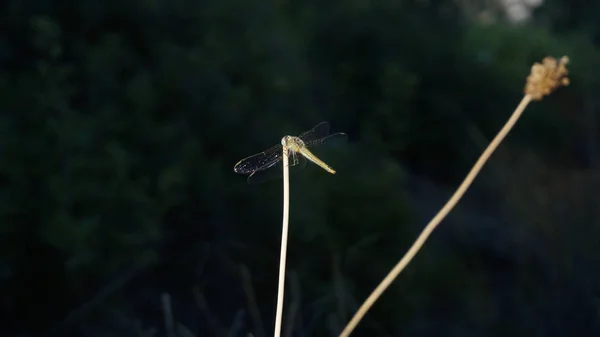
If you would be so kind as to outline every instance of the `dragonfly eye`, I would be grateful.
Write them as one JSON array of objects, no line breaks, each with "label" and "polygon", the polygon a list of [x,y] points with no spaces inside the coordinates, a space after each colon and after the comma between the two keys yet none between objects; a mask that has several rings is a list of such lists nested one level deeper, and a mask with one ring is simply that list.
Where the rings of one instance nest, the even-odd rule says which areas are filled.
[{"label": "dragonfly eye", "polygon": [[281,141],[281,145],[284,146],[289,145],[291,137],[289,136],[284,136]]}]

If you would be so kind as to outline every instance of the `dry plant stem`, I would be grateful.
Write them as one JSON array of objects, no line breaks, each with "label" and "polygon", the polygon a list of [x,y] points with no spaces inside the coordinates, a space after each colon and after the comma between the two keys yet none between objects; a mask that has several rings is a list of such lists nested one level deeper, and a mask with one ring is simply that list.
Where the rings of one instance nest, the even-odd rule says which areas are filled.
[{"label": "dry plant stem", "polygon": [[283,149],[283,212],[282,233],[280,259],[277,303],[274,336],[279,337],[281,336],[282,317],[283,312],[284,294],[285,279],[287,246],[289,223],[289,165],[288,148],[284,144]]},{"label": "dry plant stem", "polygon": [[213,316],[209,307],[206,299],[198,287],[193,287],[193,293],[196,304],[198,308],[202,311],[209,326],[213,333],[212,336],[228,336],[228,332],[218,319],[217,317]]},{"label": "dry plant stem", "polygon": [[366,313],[383,293],[414,257],[421,248],[430,235],[447,215],[455,206],[462,197],[482,168],[485,163],[513,127],[522,114],[526,107],[532,101],[532,95],[526,94],[507,122],[485,150],[459,187],[445,205],[427,225],[407,252],[365,301],[341,333],[339,337],[347,337],[355,328]]},{"label": "dry plant stem", "polygon": [[163,307],[165,330],[168,337],[175,337],[174,328],[174,321],[171,304],[171,299],[169,293],[162,293],[161,300]]},{"label": "dry plant stem", "polygon": [[244,289],[248,304],[248,308],[251,316],[254,321],[257,337],[265,337],[266,335],[264,332],[264,330],[260,314],[253,289],[252,284],[250,273],[248,269],[245,265],[240,265],[240,272]]}]

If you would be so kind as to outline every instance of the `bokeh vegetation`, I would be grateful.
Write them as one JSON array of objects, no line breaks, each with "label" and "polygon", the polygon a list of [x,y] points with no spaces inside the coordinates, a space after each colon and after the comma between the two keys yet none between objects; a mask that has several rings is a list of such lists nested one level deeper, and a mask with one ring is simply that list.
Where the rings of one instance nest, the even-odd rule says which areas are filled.
[{"label": "bokeh vegetation", "polygon": [[[138,336],[150,326],[165,336],[160,294],[169,292],[176,320],[195,336],[218,335],[222,326],[240,335],[272,331],[280,226],[281,186],[276,182],[252,188],[231,171],[235,161],[270,145],[286,133],[298,133],[324,119],[351,136],[349,146],[322,154],[339,173],[332,178],[312,166],[292,181],[291,236],[288,266],[294,271],[290,287],[297,336],[336,335],[362,301],[409,245],[423,223],[409,189],[416,174],[436,186],[422,201],[426,204],[457,183],[518,102],[531,64],[547,55],[569,55],[571,86],[530,108],[478,186],[487,217],[502,218],[503,235],[487,236],[494,223],[464,208],[468,225],[441,230],[362,324],[356,335],[505,335],[600,334],[599,280],[598,215],[598,103],[600,56],[597,17],[569,1],[547,1],[528,25],[514,26],[503,20],[486,24],[466,15],[459,2],[443,1],[211,1],[63,2],[9,0],[1,5],[0,64],[0,317],[9,318],[0,327],[5,336]],[[256,305],[246,303],[250,288]],[[251,279],[240,272],[240,265],[248,269]]]}]

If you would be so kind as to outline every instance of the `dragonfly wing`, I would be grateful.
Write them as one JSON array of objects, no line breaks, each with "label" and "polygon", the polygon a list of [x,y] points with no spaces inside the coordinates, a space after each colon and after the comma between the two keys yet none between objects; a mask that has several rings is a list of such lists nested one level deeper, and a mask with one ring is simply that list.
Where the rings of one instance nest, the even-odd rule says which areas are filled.
[{"label": "dragonfly wing", "polygon": [[305,145],[308,147],[316,146],[324,144],[326,144],[329,146],[337,146],[342,145],[347,143],[348,139],[348,137],[346,133],[338,133],[331,135],[321,138],[312,140],[307,142],[305,140]]},{"label": "dragonfly wing", "polygon": [[234,167],[234,172],[241,174],[249,174],[261,170],[265,170],[274,165],[281,160],[282,156],[282,145],[278,144],[262,152],[245,158],[236,163]]},{"label": "dragonfly wing", "polygon": [[329,135],[330,129],[329,123],[325,122],[321,122],[311,129],[299,135],[298,137],[304,141],[305,143],[317,140],[318,139],[323,138]]},{"label": "dragonfly wing", "polygon": [[[249,184],[260,184],[265,182],[274,180],[279,179],[283,176],[283,161],[281,160],[274,163],[270,168],[255,172],[250,175],[247,180]],[[306,165],[306,160],[303,156],[299,154],[293,153],[289,160],[289,165],[290,175],[294,175],[303,169]]]},{"label": "dragonfly wing", "polygon": [[282,175],[281,168],[281,161],[277,162],[274,162],[272,166],[264,170],[256,171],[249,175],[247,179],[248,184],[259,184],[268,181],[272,180],[277,179]]}]

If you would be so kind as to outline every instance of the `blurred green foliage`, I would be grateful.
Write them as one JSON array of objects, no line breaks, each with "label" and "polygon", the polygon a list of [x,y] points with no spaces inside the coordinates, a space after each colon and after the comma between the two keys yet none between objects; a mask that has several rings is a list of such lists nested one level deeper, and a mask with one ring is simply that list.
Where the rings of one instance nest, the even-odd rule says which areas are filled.
[{"label": "blurred green foliage", "polygon": [[[532,107],[509,140],[510,146],[531,146],[549,161],[586,161],[580,154],[588,115],[577,113],[597,100],[599,49],[592,43],[594,30],[561,28],[562,36],[554,35],[551,24],[513,27],[502,23],[487,25],[464,21],[455,5],[442,1],[317,2],[167,1],[53,3],[10,0],[2,8],[3,29],[0,38],[0,235],[0,277],[3,317],[17,314],[18,319],[4,327],[10,331],[46,331],[96,294],[105,284],[124,271],[144,269],[151,278],[138,282],[157,292],[182,285],[181,295],[197,283],[214,290],[209,300],[226,313],[235,301],[217,261],[210,277],[197,274],[198,265],[205,257],[198,247],[209,242],[219,255],[250,266],[263,317],[270,323],[278,256],[281,192],[278,182],[249,188],[232,170],[234,162],[277,141],[283,134],[300,132],[323,120],[350,134],[351,144],[323,156],[339,173],[332,177],[312,167],[292,181],[292,209],[289,265],[299,272],[305,302],[323,297],[325,312],[341,310],[340,325],[407,248],[416,233],[405,225],[411,218],[404,191],[405,170],[426,174],[441,183],[457,183],[481,151],[472,143],[491,138],[518,102],[531,64],[547,55],[571,57],[572,86]],[[482,304],[476,300],[494,291],[480,271],[462,267],[462,256],[446,256],[442,268],[425,266],[407,274],[407,281],[383,300],[374,314],[380,322],[410,322],[409,309],[435,300],[437,290],[463,291],[475,313]],[[353,293],[355,303],[341,309],[329,296],[341,284],[332,281],[339,263],[346,293]],[[468,292],[458,279],[442,279],[452,273],[464,273],[473,281]],[[319,332],[325,330],[326,319],[316,317]],[[133,296],[114,301],[122,304],[139,298]],[[422,261],[436,260],[426,252]]]}]

